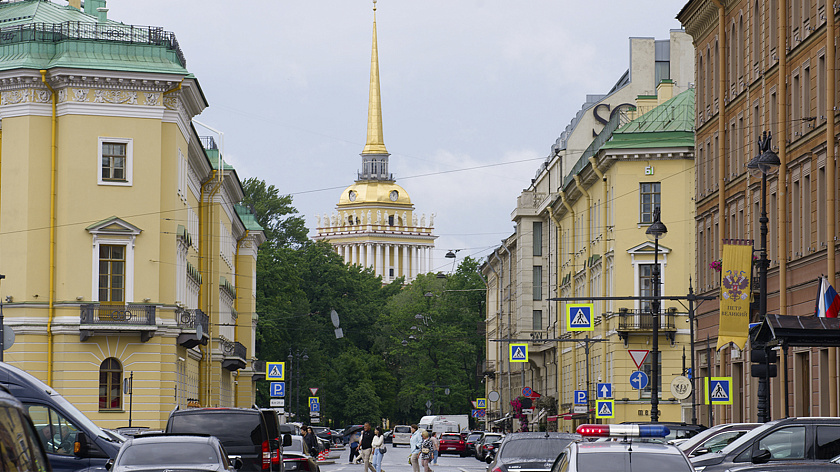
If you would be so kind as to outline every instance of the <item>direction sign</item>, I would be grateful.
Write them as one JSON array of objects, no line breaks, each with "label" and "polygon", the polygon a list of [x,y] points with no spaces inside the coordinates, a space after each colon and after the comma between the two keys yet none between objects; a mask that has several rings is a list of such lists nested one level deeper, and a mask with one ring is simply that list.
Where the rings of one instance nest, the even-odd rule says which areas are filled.
[{"label": "direction sign", "polygon": [[645,388],[648,384],[649,380],[648,376],[642,371],[634,371],[630,376],[630,384],[633,389],[641,390]]},{"label": "direction sign", "polygon": [[318,387],[312,387],[314,388],[309,388],[310,391],[313,396],[316,395],[319,389]]},{"label": "direction sign", "polygon": [[613,389],[611,383],[598,383],[596,391],[597,393],[597,398],[600,399],[609,398],[613,398]]},{"label": "direction sign", "polygon": [[486,402],[487,404],[486,398],[477,398],[475,402],[475,407],[478,409],[486,409]]},{"label": "direction sign", "polygon": [[528,347],[527,343],[511,343],[509,346],[509,362],[528,362]]},{"label": "direction sign", "polygon": [[273,398],[271,399],[270,400],[270,407],[283,407],[285,406],[285,402],[283,398]]},{"label": "direction sign", "polygon": [[594,331],[594,304],[567,304],[566,306],[567,330],[570,331]]},{"label": "direction sign", "polygon": [[585,390],[575,390],[574,393],[574,404],[581,405],[586,405],[587,403],[588,392]]},{"label": "direction sign", "polygon": [[596,418],[613,418],[615,415],[614,404],[614,400],[596,400]]},{"label": "direction sign", "polygon": [[266,380],[270,380],[283,381],[285,372],[285,362],[266,362]]},{"label": "direction sign", "polygon": [[643,367],[641,367],[650,351],[648,350],[628,350],[629,353],[634,363],[639,370]]},{"label": "direction sign", "polygon": [[285,382],[270,382],[270,396],[275,397],[285,397]]},{"label": "direction sign", "polygon": [[532,395],[533,391],[531,387],[523,387],[522,392],[522,396],[526,397],[530,397]]},{"label": "direction sign", "polygon": [[704,379],[706,395],[706,404],[718,405],[727,404],[733,404],[732,393],[732,377],[712,377],[711,379],[707,378]]}]

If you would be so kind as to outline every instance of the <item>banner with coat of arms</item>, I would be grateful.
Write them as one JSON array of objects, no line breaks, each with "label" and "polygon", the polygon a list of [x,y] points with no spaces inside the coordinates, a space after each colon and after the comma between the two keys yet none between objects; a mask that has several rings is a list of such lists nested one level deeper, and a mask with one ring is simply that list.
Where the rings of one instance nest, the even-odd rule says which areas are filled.
[{"label": "banner with coat of arms", "polygon": [[722,251],[722,257],[719,331],[716,350],[719,350],[731,343],[737,345],[739,349],[744,350],[748,338],[749,322],[750,286],[752,255],[752,240],[723,240]]}]

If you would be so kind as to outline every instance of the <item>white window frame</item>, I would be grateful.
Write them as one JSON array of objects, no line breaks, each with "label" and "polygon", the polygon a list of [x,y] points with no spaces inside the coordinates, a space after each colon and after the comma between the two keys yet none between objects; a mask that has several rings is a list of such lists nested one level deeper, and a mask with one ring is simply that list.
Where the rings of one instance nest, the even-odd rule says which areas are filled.
[{"label": "white window frame", "polygon": [[[631,257],[631,264],[633,268],[634,292],[634,297],[639,297],[641,289],[640,284],[640,265],[652,265],[654,262],[654,242],[645,242],[637,246],[628,250]],[[660,281],[659,294],[665,294],[665,283],[667,279],[665,275],[665,269],[667,265],[667,258],[671,250],[659,243],[659,258],[658,260],[660,276]],[[638,300],[634,300],[634,308],[638,311],[642,303]]]},{"label": "white window frame", "polygon": [[[124,299],[125,303],[134,303],[134,286],[135,250],[136,238],[142,230],[118,218],[112,218],[87,229],[92,234],[91,300],[99,303],[99,253],[100,245],[121,245],[126,247],[125,262],[125,294]],[[121,226],[121,230],[103,229],[114,225]]]},{"label": "white window frame", "polygon": [[[99,185],[110,186],[132,186],[133,182],[133,138],[98,137],[97,154],[97,162],[96,166],[97,176],[97,181]],[[104,180],[102,177],[102,151],[104,143],[109,143],[126,144],[125,181]]]}]

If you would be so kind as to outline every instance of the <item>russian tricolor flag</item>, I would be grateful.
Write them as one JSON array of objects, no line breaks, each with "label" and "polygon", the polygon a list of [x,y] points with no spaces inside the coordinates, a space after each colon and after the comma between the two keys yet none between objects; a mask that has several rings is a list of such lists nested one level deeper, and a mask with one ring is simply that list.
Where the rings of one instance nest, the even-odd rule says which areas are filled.
[{"label": "russian tricolor flag", "polygon": [[820,317],[837,318],[840,311],[840,296],[830,284],[827,277],[821,277],[821,281],[819,293],[816,306],[816,315]]}]

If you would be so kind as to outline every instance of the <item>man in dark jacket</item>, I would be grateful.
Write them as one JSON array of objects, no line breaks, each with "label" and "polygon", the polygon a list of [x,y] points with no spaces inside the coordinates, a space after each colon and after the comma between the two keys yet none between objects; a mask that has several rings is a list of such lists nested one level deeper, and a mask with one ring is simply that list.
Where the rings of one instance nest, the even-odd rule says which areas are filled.
[{"label": "man in dark jacket", "polygon": [[367,421],[364,425],[364,429],[362,432],[359,444],[359,450],[363,459],[364,466],[363,468],[363,472],[367,472],[369,470],[373,472],[377,472],[371,462],[373,449],[372,448],[372,441],[375,433],[371,429],[371,424]]}]

